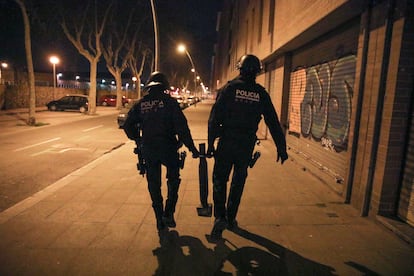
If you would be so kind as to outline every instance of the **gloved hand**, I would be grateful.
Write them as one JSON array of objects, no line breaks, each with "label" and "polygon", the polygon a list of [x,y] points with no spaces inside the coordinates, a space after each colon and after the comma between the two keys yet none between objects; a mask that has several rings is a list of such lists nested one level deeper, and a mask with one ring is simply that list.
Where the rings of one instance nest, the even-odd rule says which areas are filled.
[{"label": "gloved hand", "polygon": [[283,152],[279,153],[278,151],[277,156],[277,161],[278,163],[280,159],[281,160],[281,164],[283,164],[288,158],[288,154],[285,152]]},{"label": "gloved hand", "polygon": [[215,150],[213,145],[209,145],[207,149],[206,156],[208,158],[210,158],[214,156],[214,154]]},{"label": "gloved hand", "polygon": [[194,149],[191,149],[192,154],[192,158],[198,158],[200,155],[199,150],[198,152],[197,148],[192,148]]}]

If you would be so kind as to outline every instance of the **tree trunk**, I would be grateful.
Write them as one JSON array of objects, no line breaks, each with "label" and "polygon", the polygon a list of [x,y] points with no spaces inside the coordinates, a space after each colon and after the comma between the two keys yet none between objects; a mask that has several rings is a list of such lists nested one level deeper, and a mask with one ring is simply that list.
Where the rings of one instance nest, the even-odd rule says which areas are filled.
[{"label": "tree trunk", "polygon": [[116,87],[116,96],[117,94],[116,107],[117,109],[121,109],[123,107],[122,100],[122,82],[121,73],[117,72],[115,75]]},{"label": "tree trunk", "polygon": [[92,115],[96,114],[96,97],[97,91],[96,87],[97,87],[96,81],[97,71],[97,67],[98,59],[91,59],[90,62],[90,83],[89,96],[89,100],[88,115]]},{"label": "tree trunk", "polygon": [[137,99],[140,99],[141,97],[141,81],[138,75],[136,83],[136,87]]},{"label": "tree trunk", "polygon": [[29,98],[29,114],[27,124],[32,126],[36,124],[36,120],[35,116],[36,110],[36,103],[35,84],[34,69],[33,64],[31,44],[30,23],[26,8],[24,2],[20,0],[15,0],[19,6],[21,10],[24,23],[25,35],[25,44],[26,56],[28,72]]}]

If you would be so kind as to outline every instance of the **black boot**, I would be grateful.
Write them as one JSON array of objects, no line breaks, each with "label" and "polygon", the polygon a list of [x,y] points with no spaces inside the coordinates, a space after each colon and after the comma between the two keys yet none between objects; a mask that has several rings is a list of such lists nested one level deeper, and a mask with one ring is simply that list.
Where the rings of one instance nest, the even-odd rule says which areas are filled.
[{"label": "black boot", "polygon": [[176,227],[176,223],[174,217],[174,215],[172,213],[168,214],[165,213],[163,217],[163,222],[164,220],[165,225],[171,228],[175,228]]},{"label": "black boot", "polygon": [[232,231],[237,229],[238,228],[238,224],[236,220],[237,219],[231,218],[231,219],[229,218],[227,222],[227,229],[232,230]]},{"label": "black boot", "polygon": [[210,236],[212,240],[217,240],[222,239],[222,233],[225,228],[226,228],[227,224],[227,222],[225,218],[217,218],[214,223],[213,229],[212,230]]},{"label": "black boot", "polygon": [[163,212],[163,206],[161,205],[155,205],[157,206],[153,206],[154,211],[156,219],[156,226],[158,231],[161,231],[166,229],[167,228],[162,218]]},{"label": "black boot", "polygon": [[158,231],[162,231],[166,229],[167,228],[163,220],[161,219],[157,219],[157,229]]},{"label": "black boot", "polygon": [[230,208],[229,206],[226,213],[227,223],[227,229],[233,231],[237,229],[238,229],[238,224],[235,218],[237,213],[237,209],[239,208],[234,208],[234,204],[231,204]]},{"label": "black boot", "polygon": [[163,216],[163,220],[165,224],[169,227],[174,228],[176,227],[176,223],[174,217],[175,208],[178,200],[178,191],[181,180],[178,178],[172,178],[174,179],[170,179],[167,181],[168,191],[168,195],[165,206],[165,210]]}]

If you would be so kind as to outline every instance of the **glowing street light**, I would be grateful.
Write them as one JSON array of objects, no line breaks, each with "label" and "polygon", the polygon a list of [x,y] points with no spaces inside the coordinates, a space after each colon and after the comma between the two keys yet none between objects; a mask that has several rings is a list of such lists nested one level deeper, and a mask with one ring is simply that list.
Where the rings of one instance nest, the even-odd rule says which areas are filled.
[{"label": "glowing street light", "polygon": [[197,76],[195,66],[192,58],[190,54],[186,48],[187,47],[183,44],[179,44],[177,48],[177,51],[181,53],[185,53],[189,59],[192,67],[191,72],[195,73],[194,74],[194,93],[196,93],[197,83]]},{"label": "glowing street light", "polygon": [[57,79],[56,72],[56,63],[57,65],[60,61],[59,58],[55,56],[51,56],[49,59],[49,61],[52,63],[53,67],[53,85],[54,83],[53,88],[54,86],[53,91],[53,98],[55,98],[56,84],[56,77]]},{"label": "glowing street light", "polygon": [[135,84],[137,80],[137,77],[133,76],[135,77],[132,77],[133,85],[134,90],[136,85],[137,84]]},{"label": "glowing street light", "polygon": [[5,62],[1,62],[0,71],[0,84],[4,83],[3,82],[2,77],[2,68],[6,69],[7,67],[8,69],[8,64]]}]

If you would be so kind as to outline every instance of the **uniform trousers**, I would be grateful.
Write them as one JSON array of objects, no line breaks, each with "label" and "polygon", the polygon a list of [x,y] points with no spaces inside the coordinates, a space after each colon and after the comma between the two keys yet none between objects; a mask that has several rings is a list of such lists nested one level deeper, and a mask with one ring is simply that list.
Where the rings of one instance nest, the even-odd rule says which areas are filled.
[{"label": "uniform trousers", "polygon": [[[220,138],[214,155],[215,161],[213,171],[213,189],[214,211],[214,215],[216,219],[225,218],[229,220],[234,220],[237,214],[246,179],[248,175],[248,166],[252,156],[256,140],[256,137],[232,138],[223,137]],[[227,210],[226,208],[227,184],[232,168],[233,172],[227,203]]]},{"label": "uniform trousers", "polygon": [[[178,198],[178,192],[181,181],[179,171],[179,156],[176,148],[169,150],[157,148],[159,149],[149,149],[143,150],[145,159],[147,166],[147,175],[148,188],[151,198],[153,207],[157,220],[161,219],[162,215],[167,216],[174,214],[176,205]],[[167,198],[164,211],[163,207],[163,198],[161,190],[162,181],[161,174],[161,169],[162,165],[166,166],[167,190],[168,188]]]}]

